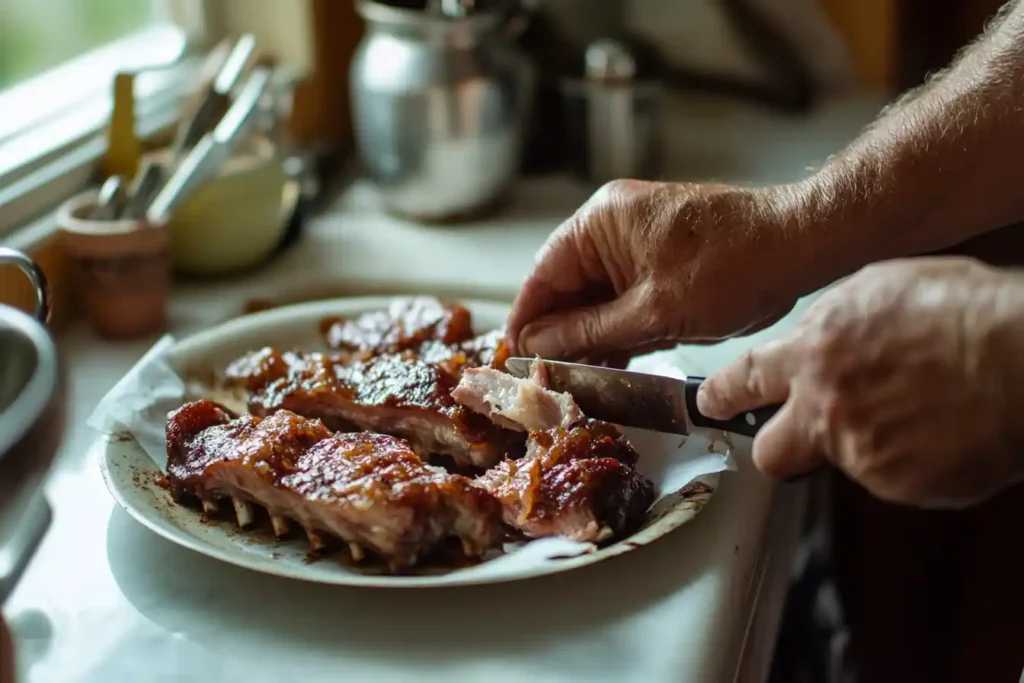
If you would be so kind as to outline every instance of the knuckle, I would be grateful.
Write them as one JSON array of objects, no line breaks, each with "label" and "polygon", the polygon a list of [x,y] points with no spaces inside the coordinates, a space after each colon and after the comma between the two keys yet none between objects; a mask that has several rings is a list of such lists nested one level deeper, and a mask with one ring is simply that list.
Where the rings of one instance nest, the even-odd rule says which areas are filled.
[{"label": "knuckle", "polygon": [[578,212],[559,226],[555,231],[551,233],[534,255],[534,264],[538,265],[554,259],[558,259],[566,247],[571,245],[574,234],[583,229],[585,222]]},{"label": "knuckle", "polygon": [[808,367],[814,375],[820,378],[829,377],[837,367],[839,361],[846,357],[844,338],[837,330],[825,327],[816,329],[808,336],[805,348]]},{"label": "knuckle", "polygon": [[834,387],[826,387],[818,391],[817,402],[819,410],[823,420],[831,430],[835,430],[843,422],[845,417],[848,412],[849,400],[843,392]]},{"label": "knuckle", "polygon": [[854,440],[848,440],[840,447],[837,456],[837,463],[846,474],[854,480],[864,484],[870,479],[875,467],[875,460],[870,452],[866,451],[862,446]]},{"label": "knuckle", "polygon": [[766,378],[762,360],[759,352],[755,349],[750,349],[745,352],[742,357],[740,363],[741,371],[744,377],[744,388],[747,394],[757,398],[765,396],[767,391]]},{"label": "knuckle", "polygon": [[596,348],[600,346],[602,340],[605,334],[605,326],[603,318],[597,310],[590,310],[580,318],[580,334],[586,345]]},{"label": "knuckle", "polygon": [[598,189],[594,194],[591,200],[593,203],[602,205],[605,204],[618,205],[627,204],[633,201],[636,197],[639,189],[643,183],[639,181],[624,179],[616,179],[607,182]]}]

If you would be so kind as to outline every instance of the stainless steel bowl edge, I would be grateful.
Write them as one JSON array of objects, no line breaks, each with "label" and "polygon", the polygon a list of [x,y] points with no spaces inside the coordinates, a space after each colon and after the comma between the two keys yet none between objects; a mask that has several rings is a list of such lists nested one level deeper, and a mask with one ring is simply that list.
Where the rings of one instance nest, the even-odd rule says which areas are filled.
[{"label": "stainless steel bowl edge", "polygon": [[43,323],[50,318],[50,298],[45,276],[36,264],[23,253],[0,248],[0,263],[14,263],[26,273],[37,293],[36,318],[10,306],[0,304],[0,605],[4,602],[15,586],[49,525],[51,511],[40,489],[59,445],[64,425],[63,370],[57,347]]}]

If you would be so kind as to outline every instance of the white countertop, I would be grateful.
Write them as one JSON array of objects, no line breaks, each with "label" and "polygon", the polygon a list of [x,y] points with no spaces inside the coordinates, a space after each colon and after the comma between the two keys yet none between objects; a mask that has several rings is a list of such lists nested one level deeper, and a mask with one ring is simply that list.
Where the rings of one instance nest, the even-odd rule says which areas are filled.
[{"label": "white countertop", "polygon": [[[98,472],[99,447],[84,422],[92,408],[153,341],[117,345],[101,343],[81,324],[60,337],[70,371],[68,431],[45,491],[55,510],[51,530],[5,609],[16,636],[24,680],[39,683],[358,681],[688,681],[760,680],[764,674],[795,537],[800,489],[772,489],[739,453],[740,471],[727,474],[711,503],[695,520],[649,547],[583,570],[514,584],[463,589],[392,591],[316,586],[250,573],[182,549],[148,532],[112,503]],[[542,240],[589,192],[569,181],[556,178],[525,181],[504,213],[485,222],[449,229],[421,227],[379,215],[370,188],[358,184],[328,213],[311,224],[303,243],[260,272],[225,283],[180,286],[173,305],[173,333],[186,334],[237,314],[246,298],[371,291],[435,291],[463,296],[512,297]],[[705,107],[683,108],[673,152],[684,163],[671,176],[769,182],[790,179],[846,142],[877,108],[872,100],[831,103],[806,122],[729,109],[720,117]],[[710,371],[755,341],[750,339],[677,352],[690,370]],[[796,312],[759,338],[793,325]]]}]

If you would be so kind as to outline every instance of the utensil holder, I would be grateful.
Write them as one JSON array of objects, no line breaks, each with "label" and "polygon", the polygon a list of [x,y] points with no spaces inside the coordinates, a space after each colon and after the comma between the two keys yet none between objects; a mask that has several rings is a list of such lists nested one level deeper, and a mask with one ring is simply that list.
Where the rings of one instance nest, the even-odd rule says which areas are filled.
[{"label": "utensil holder", "polygon": [[[263,136],[256,136],[246,144],[239,147],[208,181],[174,211],[166,225],[171,265],[174,272],[183,275],[203,277],[226,275],[244,271],[259,265],[267,259],[282,240],[286,225],[287,211],[290,207],[286,195],[289,179],[274,145]],[[168,163],[168,153],[164,150],[146,157],[156,163]]]},{"label": "utensil holder", "polygon": [[101,336],[120,339],[142,337],[158,333],[165,327],[171,281],[168,236],[166,228],[151,226],[143,220],[120,220],[102,221],[88,218],[97,200],[96,192],[87,192],[70,200],[61,207],[58,218],[63,240],[72,261],[76,286],[87,317]]}]

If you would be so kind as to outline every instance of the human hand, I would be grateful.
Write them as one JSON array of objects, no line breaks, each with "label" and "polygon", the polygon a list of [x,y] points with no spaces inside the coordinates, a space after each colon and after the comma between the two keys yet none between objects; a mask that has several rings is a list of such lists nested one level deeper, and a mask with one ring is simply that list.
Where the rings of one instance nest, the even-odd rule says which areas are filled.
[{"label": "human hand", "polygon": [[804,473],[823,461],[831,462],[882,500],[925,507],[961,506],[979,502],[1024,477],[1024,427],[1017,413],[1022,395],[1019,352],[1024,345],[1024,280],[1019,274],[993,269],[965,257],[892,261],[867,267],[825,294],[810,307],[794,333],[753,350],[705,381],[698,396],[698,408],[709,417],[725,419],[755,407],[786,401],[784,406],[754,439],[754,462],[768,476],[785,478]]},{"label": "human hand", "polygon": [[745,189],[731,187],[622,180],[605,185],[552,234],[538,254],[536,265],[515,301],[507,326],[510,345],[516,353],[554,359],[574,359],[629,355],[670,346],[682,340],[701,343],[749,332],[784,315],[805,290],[797,278],[806,273],[806,264],[787,246],[792,237],[782,189]]}]

